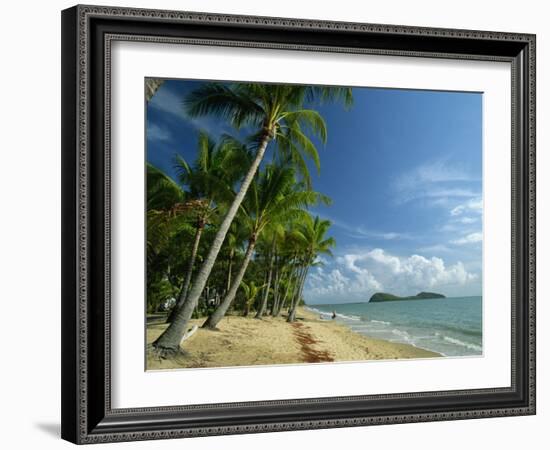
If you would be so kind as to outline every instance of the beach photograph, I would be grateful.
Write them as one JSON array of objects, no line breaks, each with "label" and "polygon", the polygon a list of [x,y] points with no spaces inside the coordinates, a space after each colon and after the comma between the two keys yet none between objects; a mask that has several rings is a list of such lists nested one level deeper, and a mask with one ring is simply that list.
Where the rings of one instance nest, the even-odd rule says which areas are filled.
[{"label": "beach photograph", "polygon": [[203,80],[145,78],[144,83],[146,157],[145,164],[146,281],[144,313],[146,370],[188,369],[254,366],[469,357],[483,357],[483,179],[483,93],[473,92]]}]

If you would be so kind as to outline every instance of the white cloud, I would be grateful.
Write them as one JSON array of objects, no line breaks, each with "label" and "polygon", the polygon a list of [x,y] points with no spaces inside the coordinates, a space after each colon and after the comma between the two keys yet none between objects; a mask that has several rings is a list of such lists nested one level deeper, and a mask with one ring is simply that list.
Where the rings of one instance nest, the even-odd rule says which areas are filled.
[{"label": "white cloud", "polygon": [[160,87],[149,103],[149,106],[161,111],[169,113],[180,117],[185,119],[185,114],[183,108],[183,98],[179,96],[174,92],[166,88],[166,85]]},{"label": "white cloud", "polygon": [[450,252],[451,250],[450,248],[444,245],[440,244],[434,244],[436,245],[431,245],[420,248],[419,251],[423,252],[424,253],[431,253],[431,254],[435,253]]},{"label": "white cloud", "polygon": [[177,93],[170,90],[166,85],[162,85],[158,90],[149,103],[149,106],[155,109],[172,115],[184,121],[198,130],[203,130],[213,136],[217,136],[223,132],[231,131],[231,129],[224,125],[220,125],[219,121],[212,117],[189,117],[186,113],[183,106],[183,97]]},{"label": "white cloud", "polygon": [[[458,205],[454,202],[454,207],[450,208],[450,216],[445,224],[438,227],[438,232],[448,233],[452,233],[453,240],[448,241],[453,245],[464,245],[479,242],[482,238],[481,233],[476,231],[481,227],[479,223],[483,209],[483,204],[481,196],[476,197]],[[464,237],[456,238],[456,235]],[[447,235],[446,239],[450,239]]]},{"label": "white cloud", "polygon": [[372,230],[362,226],[353,226],[323,214],[323,216],[331,221],[333,225],[345,231],[349,237],[357,239],[367,239],[392,240],[413,239],[413,237],[410,233],[396,232],[391,231],[387,232]]},{"label": "white cloud", "polygon": [[317,268],[317,271],[310,274],[308,281],[310,285],[310,292],[314,294],[316,297],[331,296],[336,296],[344,295],[348,292],[351,279],[347,277],[338,269],[334,269],[327,273],[321,268]]},{"label": "white cloud", "polygon": [[[358,226],[360,227],[351,227],[347,228],[348,234],[351,237],[359,239],[371,239],[390,240],[411,239],[411,235],[409,233],[387,232],[383,232],[372,230],[367,229],[364,227]],[[338,227],[340,225],[334,224]]]},{"label": "white cloud", "polygon": [[347,284],[348,289],[351,288],[355,292],[364,292],[365,290],[380,289],[382,287],[379,281],[365,268],[361,268],[356,265],[356,255],[346,255],[341,259],[347,269],[354,274],[354,279],[352,284]]},{"label": "white cloud", "polygon": [[470,189],[456,188],[439,188],[434,185],[427,185],[429,186],[419,187],[414,190],[400,192],[396,199],[398,204],[421,199],[427,200],[427,203],[433,206],[446,206],[450,203],[455,202],[459,199],[465,199],[477,197],[478,193]]},{"label": "white cloud", "polygon": [[315,258],[314,263],[315,264],[320,266],[324,266],[327,265],[329,261],[324,257],[319,255]]},{"label": "white cloud", "polygon": [[451,243],[457,245],[464,245],[481,242],[482,240],[482,233],[480,232],[474,232],[476,233],[471,233],[463,237],[456,240],[452,240]]},{"label": "white cloud", "polygon": [[401,174],[393,179],[392,186],[396,203],[401,204],[416,200],[422,200],[427,204],[432,206],[445,207],[459,199],[473,198],[479,196],[477,189],[480,180],[464,167],[458,164],[449,162],[442,159],[421,164]]},{"label": "white cloud", "polygon": [[378,269],[382,269],[383,272],[388,272],[396,278],[390,280],[393,284],[396,282],[405,282],[406,285],[420,289],[430,288],[439,285],[453,283],[457,283],[462,284],[471,279],[473,275],[466,272],[462,263],[458,262],[457,264],[447,267],[442,259],[437,257],[427,258],[423,256],[415,254],[408,257],[399,257],[391,255],[381,249],[374,249],[361,257],[367,262],[371,260],[377,263]]},{"label": "white cloud", "polygon": [[478,274],[468,272],[461,261],[447,266],[442,258],[436,257],[429,258],[415,254],[405,257],[393,255],[382,249],[377,248],[366,252],[346,254],[336,259],[335,263],[337,267],[329,272],[318,270],[308,281],[308,287],[306,293],[306,300],[315,301],[323,301],[327,300],[338,302],[367,301],[374,292],[381,291],[389,292],[399,295],[406,295],[415,294],[424,290],[443,290],[467,285],[478,279]]},{"label": "white cloud", "polygon": [[451,166],[447,164],[442,160],[422,164],[402,174],[394,180],[394,188],[400,191],[411,190],[416,189],[419,185],[439,183],[466,181],[471,181],[475,179],[465,170],[455,165]]},{"label": "white cloud", "polygon": [[152,123],[148,123],[147,128],[147,139],[154,141],[164,141],[164,142],[172,140],[172,135],[168,129],[160,127],[159,125]]},{"label": "white cloud", "polygon": [[483,207],[483,203],[481,197],[476,198],[471,200],[465,203],[459,205],[453,208],[450,212],[451,216],[458,216],[466,212],[472,212],[481,214]]}]

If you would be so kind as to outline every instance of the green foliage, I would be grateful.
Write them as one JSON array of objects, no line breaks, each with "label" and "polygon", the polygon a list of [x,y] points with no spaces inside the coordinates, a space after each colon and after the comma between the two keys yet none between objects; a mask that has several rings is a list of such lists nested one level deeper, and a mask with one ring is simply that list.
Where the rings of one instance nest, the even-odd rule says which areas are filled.
[{"label": "green foliage", "polygon": [[258,295],[264,287],[266,285],[257,286],[255,281],[250,281],[248,285],[245,281],[241,282],[241,287],[244,294],[243,302],[244,304],[244,314],[246,315],[252,307]]},{"label": "green foliage", "polygon": [[147,309],[147,313],[153,313],[163,309],[163,306],[171,299],[173,299],[176,293],[175,293],[173,285],[166,279],[159,279],[152,282],[148,288]]},{"label": "green foliage", "polygon": [[272,139],[277,150],[283,160],[290,160],[298,172],[310,187],[311,181],[305,158],[311,159],[320,171],[320,159],[317,149],[311,140],[316,137],[324,144],[327,138],[327,129],[323,118],[316,110],[304,108],[304,104],[319,102],[341,102],[350,107],[353,101],[352,88],[337,88],[333,87],[277,84],[244,83],[224,84],[213,82],[204,85],[189,94],[183,104],[186,113],[192,117],[213,115],[226,120],[238,130],[245,127],[256,130],[249,139],[251,150],[257,148],[267,135]]},{"label": "green foliage", "polygon": [[147,165],[147,210],[165,210],[170,209],[173,205],[184,201],[185,196],[183,190],[169,177],[160,170],[149,163]]},{"label": "green foliage", "polygon": [[[190,117],[213,115],[226,121],[238,130],[253,130],[244,143],[229,135],[224,135],[217,141],[204,132],[199,133],[197,158],[191,163],[178,154],[173,160],[178,179],[173,180],[156,168],[148,164],[147,179],[147,268],[148,312],[157,311],[167,300],[178,296],[185,273],[197,227],[204,227],[197,255],[196,271],[211,246],[219,226],[255,156],[258,145],[268,137],[275,155],[271,164],[262,164],[254,178],[226,237],[207,282],[207,289],[223,296],[242,261],[244,251],[250,239],[256,240],[256,249],[234,303],[234,310],[247,312],[267,292],[270,308],[289,306],[293,296],[298,296],[307,270],[321,254],[330,256],[335,240],[327,236],[331,222],[310,215],[309,208],[320,203],[331,204],[328,197],[313,190],[307,160],[311,160],[319,172],[321,164],[317,143],[326,144],[328,132],[324,119],[313,107],[315,103],[340,102],[349,108],[353,101],[351,88],[248,83],[223,84],[214,82],[205,84],[188,94],[183,102],[183,108]],[[210,314],[214,308],[203,295],[194,312],[194,318]],[[273,281],[267,291],[266,274],[273,269]]]}]

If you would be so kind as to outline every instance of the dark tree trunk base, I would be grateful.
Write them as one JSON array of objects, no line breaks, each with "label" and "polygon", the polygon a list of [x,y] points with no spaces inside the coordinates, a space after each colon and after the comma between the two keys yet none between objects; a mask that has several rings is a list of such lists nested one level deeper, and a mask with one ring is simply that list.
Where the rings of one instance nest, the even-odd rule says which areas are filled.
[{"label": "dark tree trunk base", "polygon": [[189,354],[183,350],[178,346],[177,348],[173,347],[166,347],[162,346],[155,342],[147,347],[147,352],[154,357],[160,360],[173,359],[180,357],[185,357]]},{"label": "dark tree trunk base", "polygon": [[220,331],[220,329],[216,327],[218,326],[212,325],[207,320],[201,327],[202,329],[206,329],[212,331]]}]

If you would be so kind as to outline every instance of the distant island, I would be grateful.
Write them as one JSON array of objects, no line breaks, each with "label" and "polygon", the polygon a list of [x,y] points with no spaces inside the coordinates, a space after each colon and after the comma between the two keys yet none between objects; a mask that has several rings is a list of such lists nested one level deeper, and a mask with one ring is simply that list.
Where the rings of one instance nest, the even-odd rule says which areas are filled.
[{"label": "distant island", "polygon": [[430,299],[447,298],[442,294],[430,292],[421,292],[414,296],[403,296],[405,297],[398,296],[388,293],[383,293],[379,292],[372,295],[369,302],[383,302],[392,301],[413,300]]}]

